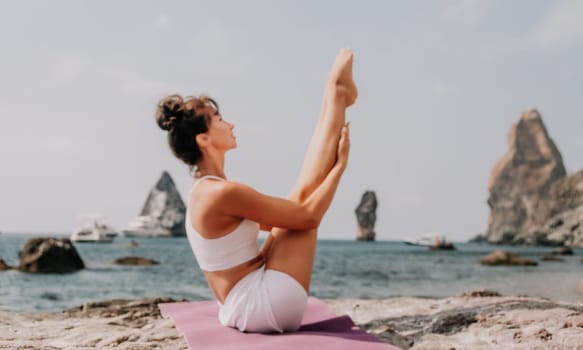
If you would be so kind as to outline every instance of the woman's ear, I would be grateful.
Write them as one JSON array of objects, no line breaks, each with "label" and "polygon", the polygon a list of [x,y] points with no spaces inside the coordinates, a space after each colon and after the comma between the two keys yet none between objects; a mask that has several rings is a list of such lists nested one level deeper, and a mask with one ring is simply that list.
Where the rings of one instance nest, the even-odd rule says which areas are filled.
[{"label": "woman's ear", "polygon": [[195,140],[200,148],[207,146],[209,139],[208,135],[205,133],[201,133],[195,136]]}]

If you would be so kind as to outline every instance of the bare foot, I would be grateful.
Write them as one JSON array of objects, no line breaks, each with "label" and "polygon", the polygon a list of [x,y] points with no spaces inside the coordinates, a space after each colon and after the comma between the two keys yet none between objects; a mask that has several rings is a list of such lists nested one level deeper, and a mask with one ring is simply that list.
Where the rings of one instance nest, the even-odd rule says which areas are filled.
[{"label": "bare foot", "polygon": [[352,68],[353,62],[353,54],[351,50],[347,49],[342,49],[337,56],[330,73],[329,79],[329,83],[337,86],[339,92],[344,96],[347,107],[353,105],[358,95],[357,88],[353,80]]}]

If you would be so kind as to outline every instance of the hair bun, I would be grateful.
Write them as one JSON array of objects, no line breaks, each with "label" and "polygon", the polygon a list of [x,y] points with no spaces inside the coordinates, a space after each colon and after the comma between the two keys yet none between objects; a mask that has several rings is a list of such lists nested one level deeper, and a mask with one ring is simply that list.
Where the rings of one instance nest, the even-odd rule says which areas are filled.
[{"label": "hair bun", "polygon": [[184,102],[182,98],[178,95],[172,95],[162,99],[158,105],[156,116],[157,122],[160,128],[167,131],[170,131],[174,128],[175,124],[181,121],[183,117],[184,113]]}]

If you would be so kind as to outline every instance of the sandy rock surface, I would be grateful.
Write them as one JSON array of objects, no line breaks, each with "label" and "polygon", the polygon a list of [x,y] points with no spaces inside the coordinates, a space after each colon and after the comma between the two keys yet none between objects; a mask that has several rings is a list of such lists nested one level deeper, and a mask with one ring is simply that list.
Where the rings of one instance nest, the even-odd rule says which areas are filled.
[{"label": "sandy rock surface", "polygon": [[61,349],[65,350],[106,349],[141,350],[155,349],[184,350],[188,349],[185,341],[175,328],[171,320],[161,318],[156,305],[162,302],[171,302],[173,299],[145,299],[133,301],[120,300],[91,303],[59,313],[49,314],[25,314],[13,312],[0,311],[0,349],[39,349],[54,350]]},{"label": "sandy rock surface", "polygon": [[379,300],[327,300],[328,305],[336,312],[349,314],[360,327],[401,348],[418,350],[425,349],[439,350],[468,349],[583,349],[583,303],[575,304],[559,303],[546,299],[523,297],[479,296],[481,293],[466,293],[469,295],[442,299],[398,298]]},{"label": "sandy rock surface", "polygon": [[[505,297],[489,291],[477,291],[445,299],[427,299],[403,297],[380,300],[342,299],[326,301],[331,308],[339,314],[348,314],[362,328],[376,335],[385,341],[405,349],[583,349],[583,303],[575,304],[560,303],[545,299],[522,297]],[[187,349],[187,344],[170,319],[162,319],[157,308],[157,303],[179,301],[166,298],[154,298],[137,300],[111,300],[88,303],[59,313],[43,314],[29,314],[0,310],[0,349],[111,349],[134,350],[159,349]]]}]

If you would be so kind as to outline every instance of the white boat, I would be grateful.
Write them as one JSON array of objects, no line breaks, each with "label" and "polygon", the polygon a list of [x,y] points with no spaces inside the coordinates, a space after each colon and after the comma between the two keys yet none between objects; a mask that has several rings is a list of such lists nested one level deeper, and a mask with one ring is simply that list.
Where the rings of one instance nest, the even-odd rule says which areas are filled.
[{"label": "white boat", "polygon": [[404,238],[403,241],[405,244],[419,246],[425,246],[429,247],[434,246],[439,246],[447,243],[447,239],[446,239],[445,235],[439,232],[429,232],[424,234],[423,234],[418,237],[414,238]]},{"label": "white boat", "polygon": [[122,229],[122,233],[127,237],[171,237],[172,233],[169,229],[162,226],[159,220],[151,216],[145,215],[147,216],[138,216],[133,220],[128,223],[126,227]]},{"label": "white boat", "polygon": [[83,221],[74,231],[70,238],[72,241],[79,242],[87,242],[110,243],[118,234],[112,227],[104,223],[101,216],[90,215],[90,216],[85,215]]}]

